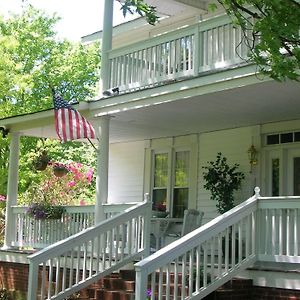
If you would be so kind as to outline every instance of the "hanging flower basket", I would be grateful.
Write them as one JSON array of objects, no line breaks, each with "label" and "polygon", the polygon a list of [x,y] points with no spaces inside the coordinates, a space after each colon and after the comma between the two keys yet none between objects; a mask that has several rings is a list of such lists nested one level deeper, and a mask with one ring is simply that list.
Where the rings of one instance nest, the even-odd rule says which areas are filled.
[{"label": "hanging flower basket", "polygon": [[50,160],[48,155],[46,151],[43,151],[40,156],[37,157],[33,162],[33,166],[36,170],[41,171],[45,170],[47,167]]},{"label": "hanging flower basket", "polygon": [[67,167],[63,164],[58,164],[58,163],[53,165],[53,171],[55,176],[58,177],[62,177],[66,175],[69,171]]}]

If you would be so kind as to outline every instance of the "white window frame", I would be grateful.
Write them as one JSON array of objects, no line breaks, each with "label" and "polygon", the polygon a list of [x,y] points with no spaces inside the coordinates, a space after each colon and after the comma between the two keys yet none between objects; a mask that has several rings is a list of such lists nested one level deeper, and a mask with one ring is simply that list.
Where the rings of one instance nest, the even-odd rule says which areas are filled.
[{"label": "white window frame", "polygon": [[168,153],[168,174],[167,201],[168,209],[172,214],[173,206],[173,197],[175,181],[174,174],[175,176],[175,156],[176,152],[185,151],[189,151],[189,179],[188,208],[196,208],[197,202],[198,174],[198,135],[191,135],[183,137],[160,139],[154,142],[149,141],[146,145],[145,166],[145,172],[144,191],[150,195],[150,199],[153,199],[154,179],[154,155],[161,153]]}]

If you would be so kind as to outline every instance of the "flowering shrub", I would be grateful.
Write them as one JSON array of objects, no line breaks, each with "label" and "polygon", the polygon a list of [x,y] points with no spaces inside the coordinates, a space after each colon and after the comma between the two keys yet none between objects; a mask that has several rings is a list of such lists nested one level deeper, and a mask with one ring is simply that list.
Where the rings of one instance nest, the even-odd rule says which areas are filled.
[{"label": "flowering shrub", "polygon": [[41,182],[38,184],[32,184],[23,196],[22,202],[25,204],[36,204],[43,205],[47,204],[53,206],[76,205],[82,205],[90,203],[94,200],[95,187],[94,178],[94,172],[92,168],[89,168],[79,163],[73,162],[65,164],[55,163],[49,163],[53,166],[62,166],[67,169],[68,172],[62,177],[55,176],[52,168],[47,168],[43,173]]}]

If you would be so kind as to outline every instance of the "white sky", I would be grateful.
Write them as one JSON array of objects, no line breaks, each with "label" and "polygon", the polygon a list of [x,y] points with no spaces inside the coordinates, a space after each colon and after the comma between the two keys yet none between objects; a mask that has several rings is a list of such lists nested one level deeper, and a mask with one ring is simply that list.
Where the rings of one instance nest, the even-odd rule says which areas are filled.
[{"label": "white sky", "polygon": [[[79,41],[82,36],[98,31],[102,29],[103,19],[104,0],[30,0],[24,1],[39,9],[43,10],[50,14],[55,12],[62,18],[58,24],[57,29],[59,37],[67,38],[74,41]],[[0,0],[0,14],[6,16],[7,16],[9,12],[18,13],[22,10],[22,0]],[[115,1],[114,6],[114,24],[118,24],[126,20],[126,21],[133,18],[130,14],[125,20],[121,12],[119,2]]]}]

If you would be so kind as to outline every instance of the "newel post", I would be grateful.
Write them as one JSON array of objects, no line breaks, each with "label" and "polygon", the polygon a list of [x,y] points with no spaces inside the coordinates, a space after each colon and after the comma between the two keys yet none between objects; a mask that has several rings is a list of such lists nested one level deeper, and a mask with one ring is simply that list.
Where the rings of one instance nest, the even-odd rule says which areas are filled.
[{"label": "newel post", "polygon": [[145,224],[144,241],[145,253],[144,257],[146,257],[150,255],[150,244],[151,226],[152,208],[152,204],[150,200],[149,193],[145,193],[144,196],[144,202],[148,203],[147,204],[147,210],[145,216]]},{"label": "newel post", "polygon": [[[255,218],[252,226],[255,227],[251,230],[253,230],[255,234],[255,238],[253,239],[252,246],[252,251],[253,253],[254,251],[257,258],[260,253],[261,244],[261,239],[262,237],[261,232],[265,232],[262,230],[261,217],[261,211],[259,210],[259,206],[257,201],[257,209],[255,214]],[[255,187],[254,190],[256,200],[258,200],[260,196],[260,189],[259,187]]]},{"label": "newel post", "polygon": [[139,300],[143,300],[146,299],[147,295],[148,276],[147,271],[147,270],[139,266],[137,266],[135,267],[136,275],[136,280],[135,295],[135,299]]},{"label": "newel post", "polygon": [[4,244],[3,248],[6,249],[11,248],[11,245],[14,238],[16,229],[14,225],[14,217],[12,209],[12,206],[17,205],[18,185],[19,156],[20,146],[20,133],[11,133],[10,151],[9,160],[8,176],[7,199],[6,207],[5,226],[5,235]]}]

